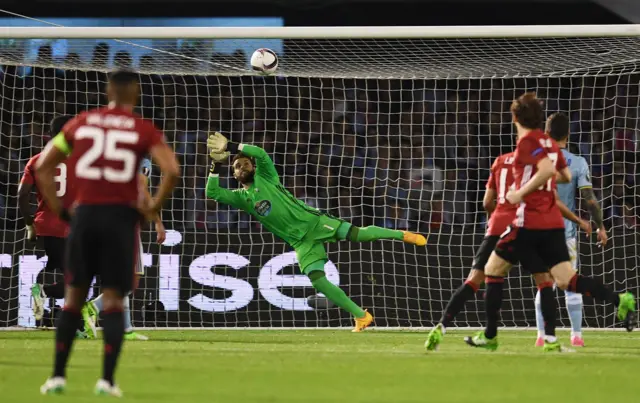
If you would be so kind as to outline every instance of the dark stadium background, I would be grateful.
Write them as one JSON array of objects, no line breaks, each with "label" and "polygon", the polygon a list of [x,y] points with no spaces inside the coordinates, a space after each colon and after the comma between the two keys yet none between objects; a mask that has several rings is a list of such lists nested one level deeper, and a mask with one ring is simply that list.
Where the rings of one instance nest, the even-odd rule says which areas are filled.
[{"label": "dark stadium background", "polygon": [[[242,0],[160,1],[137,0],[107,1],[78,0],[69,2],[38,0],[3,1],[0,8],[33,17],[136,17],[282,17],[285,26],[377,25],[510,25],[533,24],[614,24],[634,22],[621,18],[617,13],[591,1],[547,1],[533,2],[516,0],[497,2],[473,1],[382,1],[348,0],[344,1],[268,0],[248,2]],[[478,240],[469,235],[463,235],[452,227],[438,231],[441,235],[432,240],[425,256],[406,253],[402,246],[375,244],[378,252],[365,258],[375,262],[393,261],[403,263],[397,266],[408,272],[386,274],[387,266],[383,263],[373,263],[370,272],[379,273],[378,281],[394,285],[383,290],[358,267],[348,267],[363,258],[344,246],[332,249],[332,260],[341,262],[339,269],[345,277],[342,282],[365,305],[383,307],[388,311],[383,314],[378,310],[378,325],[403,326],[430,325],[470,264],[471,245],[478,245]],[[286,251],[286,247],[264,234],[261,238],[267,245],[258,252],[249,249],[252,241],[247,234],[233,235],[217,235],[212,230],[207,234],[186,234],[181,252],[184,264],[189,264],[187,257],[199,256],[210,252],[205,245],[244,245],[237,253],[246,255],[262,254],[242,275],[256,289],[254,301],[244,310],[225,314],[201,313],[184,303],[194,293],[202,291],[211,297],[226,298],[224,291],[204,290],[187,276],[182,276],[180,288],[188,291],[181,295],[181,312],[164,313],[152,305],[157,296],[135,295],[135,325],[175,326],[188,323],[198,326],[205,324],[226,325],[256,323],[264,325],[287,326],[317,322],[308,313],[279,311],[260,299],[255,280],[261,267],[269,258]],[[618,223],[616,247],[608,248],[605,253],[595,253],[592,245],[585,246],[582,270],[608,273],[604,281],[624,283],[637,291],[637,235],[634,222]],[[0,327],[17,325],[18,278],[15,263],[12,268],[0,269]],[[617,195],[636,216],[636,182],[635,153],[625,150],[622,183],[614,183],[625,188],[623,196]],[[2,253],[15,254],[24,247],[21,239],[22,223],[13,216],[0,219],[2,231]],[[527,312],[524,304],[517,303],[504,310],[503,320],[508,325],[532,324],[532,312]],[[141,288],[158,289],[157,268],[151,267]],[[9,176],[13,183],[0,183],[0,187],[5,194],[15,194],[16,171]],[[436,278],[442,267],[453,268],[442,282]],[[174,222],[167,225],[176,229],[185,218],[177,211]],[[531,284],[524,278],[525,300],[531,300]],[[479,318],[471,314],[465,317],[467,324],[479,325]],[[157,255],[159,250],[147,237],[148,252]],[[3,80],[5,88],[17,87],[5,73]],[[3,93],[3,109],[10,110],[6,102],[15,94]],[[627,17],[640,16],[640,9],[623,12]],[[327,322],[332,325],[346,324],[344,317]],[[611,321],[592,321],[591,326],[611,325]],[[585,318],[595,318],[594,308],[588,308]],[[144,309],[157,311],[157,315],[140,315]],[[522,301],[522,296],[515,293],[510,296],[511,301]],[[632,103],[637,103],[637,94],[628,96]],[[186,87],[188,83],[178,80],[177,87]],[[613,210],[614,198],[609,196],[609,207]],[[519,280],[512,280],[511,286],[517,288]],[[395,296],[377,300],[379,295]],[[609,212],[609,224],[615,224]],[[468,195],[477,195],[475,188]],[[508,142],[500,145],[509,149]],[[614,186],[611,182],[600,187]],[[182,205],[178,210],[186,211]]]},{"label": "dark stadium background", "polygon": [[[610,24],[627,22],[614,13],[594,2],[586,0],[556,1],[551,0],[541,1],[512,0],[491,2],[478,0],[452,0],[446,1],[412,0],[381,1],[369,0],[257,0],[252,1],[236,0],[187,0],[178,4],[171,0],[119,0],[111,1],[89,0],[61,1],[47,0],[10,0],[2,2],[1,8],[26,15],[42,17],[85,16],[119,17],[126,16],[136,17],[237,16],[274,16],[283,17],[287,26],[372,25],[457,25],[564,24]],[[609,6],[617,1],[606,0]]]}]

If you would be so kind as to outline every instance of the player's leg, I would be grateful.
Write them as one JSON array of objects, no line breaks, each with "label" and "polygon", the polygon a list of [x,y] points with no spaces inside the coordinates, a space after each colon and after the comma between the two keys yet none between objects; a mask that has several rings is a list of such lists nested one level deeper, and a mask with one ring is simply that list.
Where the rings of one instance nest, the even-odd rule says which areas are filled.
[{"label": "player's leg", "polygon": [[436,326],[429,334],[425,343],[425,348],[429,351],[435,350],[441,342],[448,327],[455,317],[462,309],[467,301],[474,296],[485,280],[484,269],[489,257],[493,251],[499,238],[498,236],[486,236],[477,251],[473,262],[472,269],[466,280],[454,293],[447,305],[439,322]]},{"label": "player's leg", "polygon": [[544,339],[545,333],[544,329],[545,323],[542,313],[541,298],[540,292],[541,290],[539,286],[535,296],[534,301],[537,336],[535,344],[536,347],[542,347],[544,344]]},{"label": "player's leg", "polygon": [[356,323],[355,331],[360,331],[370,325],[373,319],[372,316],[351,300],[342,289],[330,282],[326,277],[324,270],[324,266],[328,259],[324,245],[321,243],[311,241],[307,241],[302,243],[295,248],[299,266],[304,274],[308,276],[314,288],[334,304],[350,313],[355,317]]},{"label": "player's leg", "polygon": [[490,256],[485,266],[485,304],[486,326],[484,331],[477,332],[474,336],[465,338],[465,342],[472,346],[494,350],[498,347],[497,336],[497,330],[499,318],[499,313],[502,303],[504,283],[504,279],[513,265],[517,263],[522,252],[521,244],[526,244],[526,232],[519,228],[510,226],[501,236],[494,251]]},{"label": "player's leg", "polygon": [[42,237],[43,247],[47,256],[47,262],[41,274],[43,279],[41,283],[36,282],[31,288],[34,316],[37,322],[42,319],[44,311],[44,304],[47,298],[53,298],[57,299],[64,298],[64,282],[56,281],[51,282],[47,280],[47,276],[53,276],[58,272],[62,273],[65,248],[65,242],[64,238],[50,237]]},{"label": "player's leg", "polygon": [[[565,291],[565,302],[567,311],[571,325],[571,337],[570,341],[572,346],[583,347],[584,343],[581,330],[582,328],[583,308],[583,301],[582,294],[574,293],[570,291]],[[577,242],[576,238],[571,238],[566,240],[566,243],[570,259],[573,268],[577,273]]]},{"label": "player's leg", "polygon": [[83,306],[81,312],[83,318],[84,324],[84,332],[87,334],[88,338],[97,338],[97,323],[99,314],[103,309],[103,303],[102,299],[103,295],[101,294],[92,301],[87,301]]},{"label": "player's leg", "polygon": [[[115,215],[110,219],[115,222],[109,225],[109,230],[104,232],[103,242],[105,254],[100,265],[103,289],[102,302],[102,324],[104,340],[103,375],[96,385],[95,394],[106,395],[122,396],[122,393],[115,383],[115,372],[124,339],[125,322],[124,315],[124,298],[132,291],[135,270],[139,253],[139,240],[138,213],[134,210],[124,206],[110,208],[109,213]],[[108,218],[109,214],[104,214],[103,217]]]},{"label": "player's leg", "polygon": [[589,295],[598,301],[610,303],[617,307],[617,318],[624,323],[628,331],[632,331],[635,327],[636,315],[636,306],[635,297],[631,292],[616,293],[598,280],[592,277],[579,274],[574,271],[569,261],[565,261],[554,266],[550,271],[558,287],[563,290],[567,290],[576,293]]},{"label": "player's leg", "polygon": [[544,262],[551,268],[550,273],[559,288],[565,290],[576,293],[589,295],[598,301],[610,303],[617,307],[617,313],[618,319],[624,323],[628,331],[632,331],[635,326],[636,308],[635,296],[629,292],[619,294],[607,287],[600,281],[592,277],[582,275],[577,273],[570,261],[568,250],[562,234],[562,230],[554,230],[548,234],[547,238],[549,242],[546,246],[548,261]]},{"label": "player's leg", "polygon": [[41,394],[60,393],[64,390],[66,383],[66,367],[76,332],[81,320],[80,310],[85,300],[93,275],[91,261],[92,252],[95,247],[93,241],[86,217],[81,217],[82,219],[74,220],[65,254],[67,265],[67,271],[65,275],[67,282],[65,294],[65,304],[57,322],[55,341],[55,357],[53,374],[40,389]]},{"label": "player's leg", "polygon": [[[540,310],[542,318],[542,344],[544,352],[571,352],[572,350],[566,349],[557,341],[556,332],[556,319],[557,305],[554,286],[553,279],[547,270],[546,266],[542,265],[534,268],[527,268],[532,274],[536,285],[538,289]],[[535,346],[540,346],[537,341]]]},{"label": "player's leg", "polygon": [[[124,336],[125,340],[130,340],[147,341],[148,337],[137,332],[133,328],[132,323],[132,319],[130,307],[130,296],[134,293],[131,293],[125,297],[124,302],[125,335]],[[141,257],[139,259],[139,260],[134,279],[133,290],[137,289],[140,280],[140,276],[144,274]],[[140,251],[140,256],[142,252],[142,245]]]},{"label": "player's leg", "polygon": [[375,226],[359,227],[354,226],[346,222],[341,222],[338,228],[336,236],[338,240],[348,240],[356,242],[367,242],[385,239],[390,239],[401,240],[407,243],[414,244],[418,246],[422,246],[426,245],[426,238],[421,235],[407,231],[395,230]]}]

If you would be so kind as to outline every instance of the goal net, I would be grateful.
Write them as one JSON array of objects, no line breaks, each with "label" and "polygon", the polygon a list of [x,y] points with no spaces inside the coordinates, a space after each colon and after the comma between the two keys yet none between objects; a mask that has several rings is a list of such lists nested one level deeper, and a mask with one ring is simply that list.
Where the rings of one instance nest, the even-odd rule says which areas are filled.
[{"label": "goal net", "polygon": [[[47,123],[57,114],[72,114],[105,104],[105,73],[115,66],[130,66],[140,71],[142,95],[139,112],[161,127],[183,166],[181,181],[162,215],[170,236],[163,246],[156,245],[151,226],[144,235],[146,273],[133,297],[133,322],[137,327],[306,327],[351,326],[351,317],[335,308],[314,310],[307,298],[315,294],[308,279],[300,275],[290,248],[270,234],[247,214],[206,201],[204,191],[208,169],[206,141],[209,131],[221,131],[233,141],[260,145],[272,156],[284,185],[299,199],[359,226],[376,225],[428,234],[428,247],[419,248],[392,241],[329,244],[328,277],[375,316],[377,326],[425,328],[437,322],[447,301],[466,276],[487,224],[481,201],[493,159],[516,145],[508,106],[521,92],[535,90],[549,113],[561,111],[571,116],[571,149],[587,159],[612,242],[602,249],[581,234],[579,241],[579,269],[584,273],[594,275],[616,289],[638,292],[638,261],[636,161],[640,83],[640,27],[619,27],[541,27],[245,28],[0,29],[1,98],[0,119],[0,326],[35,326],[29,293],[32,283],[60,281],[61,273],[41,273],[46,259],[41,248],[27,243],[17,201],[17,185],[27,160],[42,149],[48,138]],[[503,326],[534,326],[534,286],[527,274],[515,268],[508,279],[502,313]],[[256,76],[247,65],[251,50],[260,47],[277,48],[281,64],[275,76]],[[590,328],[614,327],[613,310],[585,298],[585,322]],[[480,326],[484,317],[481,291],[457,318],[456,326]],[[238,185],[227,171],[222,176],[223,185],[234,189]],[[559,299],[560,321],[568,326],[563,297]],[[152,187],[159,183],[158,169],[152,172]],[[99,293],[99,280],[92,292]]]}]

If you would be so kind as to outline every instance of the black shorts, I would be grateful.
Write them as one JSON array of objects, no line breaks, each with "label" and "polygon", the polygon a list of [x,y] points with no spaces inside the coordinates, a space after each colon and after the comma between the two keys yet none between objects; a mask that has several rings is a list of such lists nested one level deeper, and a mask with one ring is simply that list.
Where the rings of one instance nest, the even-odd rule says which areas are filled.
[{"label": "black shorts", "polygon": [[477,250],[473,260],[472,269],[482,271],[484,272],[485,267],[488,260],[490,256],[494,250],[501,236],[493,235],[491,236],[487,236],[485,237]]},{"label": "black shorts", "polygon": [[496,254],[505,260],[513,264],[520,262],[522,268],[532,274],[548,272],[550,268],[562,262],[569,262],[570,260],[565,238],[565,232],[564,228],[559,229],[541,230],[535,230],[510,226],[501,237],[496,246]]},{"label": "black shorts", "polygon": [[117,289],[124,295],[132,290],[134,274],[139,252],[139,226],[140,214],[133,208],[121,205],[83,205],[76,209],[67,243],[66,259],[67,265],[65,275],[68,284],[75,286],[88,287],[96,275],[100,275],[102,287]]}]

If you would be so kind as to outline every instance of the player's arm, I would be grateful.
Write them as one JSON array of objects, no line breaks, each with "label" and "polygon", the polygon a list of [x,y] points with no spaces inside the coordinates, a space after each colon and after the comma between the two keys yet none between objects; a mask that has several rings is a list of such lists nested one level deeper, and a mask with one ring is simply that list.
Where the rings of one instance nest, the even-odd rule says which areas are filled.
[{"label": "player's arm", "polygon": [[57,165],[64,161],[70,153],[71,149],[65,137],[64,133],[61,132],[52,139],[47,145],[41,154],[36,164],[36,179],[40,193],[52,212],[64,220],[69,221],[70,217],[68,211],[64,209],[61,202],[56,195],[56,188],[54,179]]},{"label": "player's arm", "polygon": [[484,195],[483,202],[483,206],[489,217],[497,207],[497,203],[496,199],[497,195],[496,190],[492,188],[487,188]]},{"label": "player's arm", "polygon": [[514,192],[518,195],[520,200],[529,194],[533,192],[546,183],[550,179],[555,175],[556,169],[553,163],[550,158],[546,157],[539,160],[536,165],[537,169],[536,173],[526,184],[516,191]]},{"label": "player's arm", "polygon": [[[542,186],[556,174],[556,166],[567,179],[567,166],[562,153],[555,154],[559,160],[555,164],[546,151],[535,139],[524,137],[518,144],[516,151],[516,158],[526,165],[536,165],[537,171],[529,181],[519,189],[515,191],[509,191],[506,198],[513,204],[518,203],[525,197]],[[571,176],[568,172],[568,179],[570,180]]]},{"label": "player's arm", "polygon": [[556,182],[559,183],[569,183],[571,180],[571,174],[570,170],[566,167],[564,169],[556,172]]},{"label": "player's arm", "polygon": [[207,142],[208,148],[212,150],[215,153],[222,153],[228,150],[231,154],[235,154],[239,152],[251,158],[255,159],[256,163],[256,175],[259,175],[268,179],[278,180],[279,177],[277,171],[273,162],[265,150],[257,146],[245,144],[238,144],[230,142],[221,134],[217,132],[210,136]]},{"label": "player's arm", "polygon": [[34,167],[30,160],[26,167],[18,188],[18,203],[20,212],[26,226],[27,234],[27,239],[31,241],[35,239],[35,229],[33,223],[33,218],[31,213],[30,200],[30,196],[35,180],[33,173]]},{"label": "player's arm", "polygon": [[558,196],[557,191],[554,192],[556,203],[563,217],[564,218],[572,222],[577,224],[589,237],[592,232],[591,224],[589,222],[582,219],[578,216],[567,206],[560,200]]},{"label": "player's arm", "polygon": [[494,160],[490,170],[490,175],[485,186],[486,190],[483,199],[483,206],[489,218],[497,206],[497,201],[496,170],[498,169],[500,157],[499,157]]},{"label": "player's arm", "polygon": [[221,187],[220,184],[219,174],[220,168],[219,163],[223,160],[228,158],[229,154],[228,152],[218,154],[213,152],[211,153],[212,163],[206,186],[205,193],[207,198],[214,200],[220,203],[226,204],[239,209],[243,209],[243,195],[236,191],[232,191]]},{"label": "player's arm", "polygon": [[593,190],[591,180],[589,169],[586,160],[581,158],[578,160],[581,165],[579,171],[577,184],[581,198],[585,201],[587,210],[588,210],[591,218],[596,225],[599,240],[602,245],[606,245],[608,238],[604,224],[602,211]]}]

